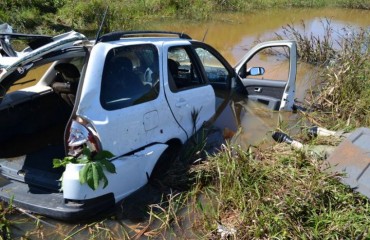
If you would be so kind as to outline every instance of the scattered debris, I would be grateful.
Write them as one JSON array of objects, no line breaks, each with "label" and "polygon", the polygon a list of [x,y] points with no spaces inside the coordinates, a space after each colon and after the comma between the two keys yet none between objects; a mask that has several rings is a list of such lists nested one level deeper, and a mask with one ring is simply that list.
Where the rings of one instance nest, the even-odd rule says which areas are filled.
[{"label": "scattered debris", "polygon": [[0,25],[0,33],[13,33],[13,29],[12,28],[9,24],[5,23],[1,24]]},{"label": "scattered debris", "polygon": [[293,139],[285,133],[279,132],[274,132],[271,137],[276,141],[280,143],[284,142],[291,145],[295,149],[303,150],[321,157],[327,161],[327,167],[323,170],[334,173],[345,173],[341,178],[341,182],[349,186],[360,193],[370,198],[370,128],[360,128],[349,134],[344,134],[340,131],[336,132],[327,130],[327,129],[316,127],[314,127],[309,130],[308,134],[312,137],[321,136],[331,136],[346,137],[339,145],[338,147],[324,145],[310,146],[305,145]]},{"label": "scattered debris", "polygon": [[[326,159],[333,152],[335,148],[334,146],[322,145],[305,145],[300,142],[295,140],[286,134],[278,131],[272,134],[272,138],[277,142],[281,143],[284,142],[291,145],[293,149],[304,151],[312,155],[315,155],[319,158]],[[315,130],[312,130],[317,134],[313,134],[309,132],[308,134],[311,136],[342,136],[337,134],[337,132],[326,130],[328,129],[314,127]]]},{"label": "scattered debris", "polygon": [[349,186],[355,190],[370,198],[370,128],[359,128],[349,135],[335,150],[330,156],[327,160],[330,167],[326,171],[333,172],[340,172],[346,175],[340,178],[341,182]]},{"label": "scattered debris", "polygon": [[301,149],[303,148],[303,144],[295,140],[294,140],[286,134],[281,132],[274,132],[272,135],[272,137],[275,141],[280,143],[284,142],[291,145],[293,148],[297,149]]},{"label": "scattered debris", "polygon": [[224,128],[223,133],[224,140],[225,139],[231,139],[235,134],[236,133],[228,128]]},{"label": "scattered debris", "polygon": [[220,233],[221,237],[221,239],[226,239],[231,236],[237,237],[236,236],[236,229],[235,229],[232,227],[228,227],[224,226],[219,223],[217,225],[217,232]]},{"label": "scattered debris", "polygon": [[314,126],[308,130],[308,135],[312,137],[323,136],[341,136],[343,133],[343,131],[337,131],[339,132],[333,131],[331,131],[327,129]]}]

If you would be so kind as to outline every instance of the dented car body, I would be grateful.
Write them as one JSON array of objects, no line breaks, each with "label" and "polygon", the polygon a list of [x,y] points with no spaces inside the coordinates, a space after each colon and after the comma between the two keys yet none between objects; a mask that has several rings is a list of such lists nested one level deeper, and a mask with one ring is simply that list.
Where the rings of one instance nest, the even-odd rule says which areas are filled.
[{"label": "dented car body", "polygon": [[[234,96],[261,102],[272,110],[292,110],[294,102],[296,63],[296,44],[291,41],[274,41],[260,44],[251,50],[234,68],[214,49],[205,43],[194,40],[182,33],[151,31],[117,32],[104,35],[94,41],[90,41],[81,34],[74,32],[67,33],[36,43],[15,56],[0,57],[0,174],[0,197],[9,202],[11,198],[14,205],[43,215],[64,220],[74,220],[86,218],[113,207],[117,203],[146,184],[160,158],[166,155],[166,151],[180,147],[206,122],[215,119]],[[105,173],[109,183],[107,187],[100,186],[96,191],[79,182],[79,172],[84,164],[68,164],[65,169],[55,169],[52,165],[53,158],[62,158],[68,155],[76,156],[84,146],[95,152],[107,149],[116,156],[109,160],[115,165],[116,173]],[[249,78],[263,75],[265,70],[261,67],[250,66],[249,62],[261,49],[283,47],[288,51],[289,74],[284,81]],[[11,35],[0,34],[0,38],[11,37]]]}]

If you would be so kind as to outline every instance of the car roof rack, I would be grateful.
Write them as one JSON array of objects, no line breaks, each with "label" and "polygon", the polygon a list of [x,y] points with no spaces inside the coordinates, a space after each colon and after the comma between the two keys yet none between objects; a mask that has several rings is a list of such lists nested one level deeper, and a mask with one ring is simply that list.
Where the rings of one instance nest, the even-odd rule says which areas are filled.
[{"label": "car roof rack", "polygon": [[180,38],[183,39],[187,39],[191,40],[192,38],[188,35],[184,33],[168,31],[116,31],[118,32],[114,32],[103,35],[102,36],[98,38],[97,42],[103,42],[116,41],[122,38],[127,37],[140,36],[149,35],[153,36],[166,35],[176,35]]}]

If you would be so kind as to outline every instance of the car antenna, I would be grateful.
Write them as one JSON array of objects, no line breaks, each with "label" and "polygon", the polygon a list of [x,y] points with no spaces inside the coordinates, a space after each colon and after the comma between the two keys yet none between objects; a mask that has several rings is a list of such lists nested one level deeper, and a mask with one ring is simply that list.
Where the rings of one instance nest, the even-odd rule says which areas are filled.
[{"label": "car antenna", "polygon": [[207,35],[209,29],[207,28],[205,32],[203,37],[202,42],[204,42]]},{"label": "car antenna", "polygon": [[100,36],[102,29],[103,25],[105,22],[106,17],[108,10],[109,6],[107,6],[103,16],[103,18],[97,33],[95,43],[96,44]]}]

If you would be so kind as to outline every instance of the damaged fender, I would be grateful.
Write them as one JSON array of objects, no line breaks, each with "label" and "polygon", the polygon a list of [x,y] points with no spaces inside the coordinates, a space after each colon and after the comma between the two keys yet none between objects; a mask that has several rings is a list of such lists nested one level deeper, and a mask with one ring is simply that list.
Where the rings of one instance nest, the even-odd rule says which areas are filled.
[{"label": "damaged fender", "polygon": [[94,191],[86,184],[80,184],[79,177],[79,171],[85,164],[68,164],[64,173],[62,182],[63,190],[63,198],[73,200],[85,200],[95,198],[108,193],[114,193],[114,195],[116,202],[122,199],[146,184],[156,163],[160,156],[169,145],[164,144],[154,144],[143,149],[143,150],[133,153],[132,155],[119,157],[111,161],[116,166],[116,173],[111,173],[104,171],[109,183],[107,187],[103,189],[103,184],[101,183],[98,189]]}]

